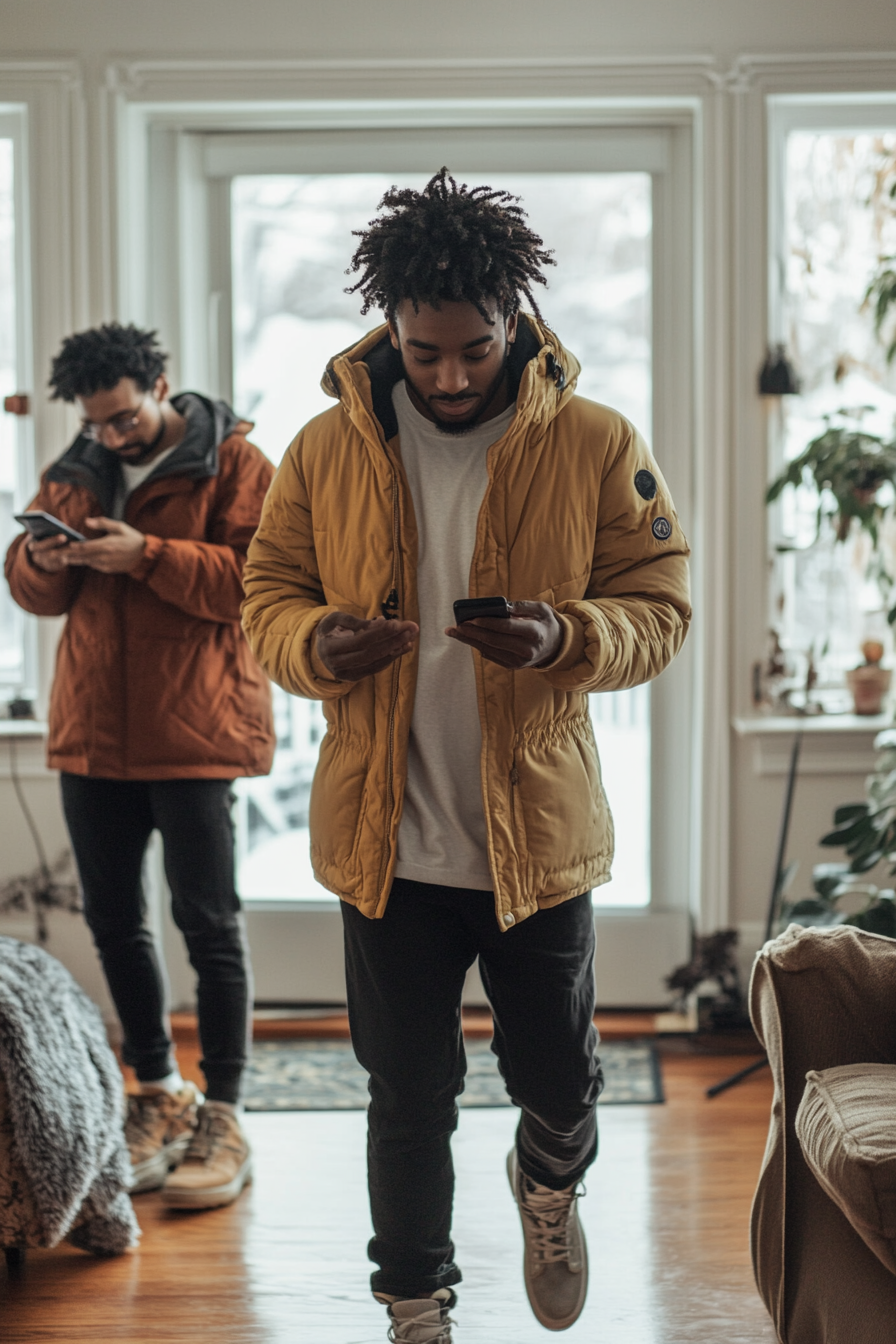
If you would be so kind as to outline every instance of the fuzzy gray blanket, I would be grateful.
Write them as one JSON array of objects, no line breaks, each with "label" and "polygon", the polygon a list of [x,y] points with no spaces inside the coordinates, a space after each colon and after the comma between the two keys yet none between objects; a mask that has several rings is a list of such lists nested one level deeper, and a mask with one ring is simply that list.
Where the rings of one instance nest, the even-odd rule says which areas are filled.
[{"label": "fuzzy gray blanket", "polygon": [[36,946],[0,936],[0,1072],[5,1080],[16,1147],[29,1183],[44,1246],[54,1246],[67,1235],[78,1246],[97,1255],[117,1255],[136,1243],[140,1233],[127,1193],[131,1169],[123,1135],[123,1088],[121,1075],[97,1009],[59,962]]}]

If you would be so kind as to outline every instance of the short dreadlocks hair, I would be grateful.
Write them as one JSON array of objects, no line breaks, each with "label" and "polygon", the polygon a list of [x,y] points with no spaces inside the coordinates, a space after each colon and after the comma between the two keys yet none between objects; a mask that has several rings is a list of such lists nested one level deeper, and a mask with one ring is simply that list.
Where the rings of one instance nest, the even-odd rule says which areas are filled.
[{"label": "short dreadlocks hair", "polygon": [[52,398],[72,402],[77,396],[90,396],[99,390],[113,389],[122,378],[129,377],[143,393],[151,390],[164,370],[168,355],[158,345],[156,331],[142,330],[133,325],[123,326],[114,322],[68,336],[63,342],[59,353],[52,362],[49,385],[53,390]]},{"label": "short dreadlocks hair", "polygon": [[416,312],[422,304],[438,308],[443,301],[470,301],[487,321],[492,321],[487,305],[493,299],[506,316],[517,311],[524,296],[540,321],[541,315],[531,287],[548,283],[540,267],[555,264],[552,253],[543,249],[543,240],[528,227],[518,196],[486,186],[459,185],[444,166],[420,192],[393,187],[384,195],[378,209],[387,212],[370,222],[367,230],[354,232],[360,240],[347,273],[360,272],[362,277],[345,291],[363,296],[362,315],[375,306],[391,317],[404,299],[412,301]]}]

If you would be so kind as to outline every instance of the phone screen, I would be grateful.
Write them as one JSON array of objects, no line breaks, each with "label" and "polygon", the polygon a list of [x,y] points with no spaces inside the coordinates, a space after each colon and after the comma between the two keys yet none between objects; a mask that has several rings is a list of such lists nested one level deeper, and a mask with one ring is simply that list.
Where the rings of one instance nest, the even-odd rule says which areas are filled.
[{"label": "phone screen", "polygon": [[55,535],[61,535],[72,541],[82,541],[86,540],[85,536],[45,511],[34,510],[14,515],[15,520],[20,523],[37,540],[42,540]]},{"label": "phone screen", "polygon": [[456,600],[453,605],[456,625],[478,618],[508,618],[511,614],[511,608],[505,597],[499,596],[489,597]]}]

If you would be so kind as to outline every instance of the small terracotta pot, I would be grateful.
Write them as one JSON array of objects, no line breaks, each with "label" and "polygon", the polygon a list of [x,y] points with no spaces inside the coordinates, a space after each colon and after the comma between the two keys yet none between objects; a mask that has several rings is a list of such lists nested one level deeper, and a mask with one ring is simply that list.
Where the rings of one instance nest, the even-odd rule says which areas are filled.
[{"label": "small terracotta pot", "polygon": [[881,712],[883,699],[890,689],[892,674],[891,670],[872,664],[866,664],[846,672],[847,684],[853,696],[856,715],[875,715]]}]

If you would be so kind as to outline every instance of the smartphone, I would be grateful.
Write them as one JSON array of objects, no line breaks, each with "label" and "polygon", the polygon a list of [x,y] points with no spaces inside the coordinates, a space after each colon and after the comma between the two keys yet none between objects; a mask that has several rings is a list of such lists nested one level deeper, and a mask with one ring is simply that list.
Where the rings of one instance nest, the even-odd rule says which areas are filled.
[{"label": "smartphone", "polygon": [[55,535],[62,535],[70,541],[86,541],[85,536],[47,512],[34,510],[14,515],[15,520],[23,525],[28,532],[37,540],[42,540]]},{"label": "smartphone", "polygon": [[510,603],[502,596],[456,600],[453,604],[456,625],[479,618],[506,618],[512,615]]}]

